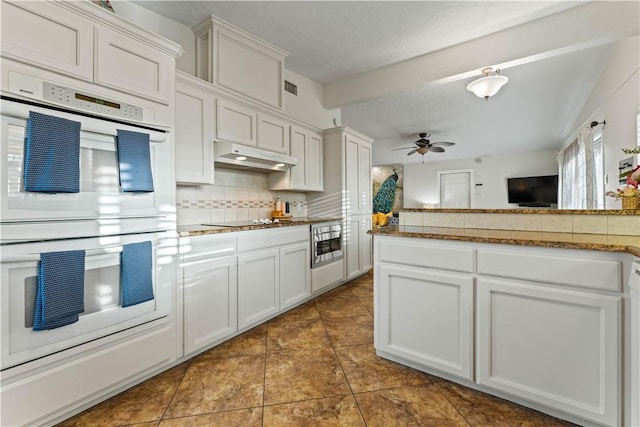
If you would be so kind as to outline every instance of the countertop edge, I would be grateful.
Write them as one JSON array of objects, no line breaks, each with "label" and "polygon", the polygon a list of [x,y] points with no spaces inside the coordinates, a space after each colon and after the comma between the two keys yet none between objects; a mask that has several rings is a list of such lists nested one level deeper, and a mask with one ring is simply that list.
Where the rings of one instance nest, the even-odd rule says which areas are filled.
[{"label": "countertop edge", "polygon": [[[381,235],[439,240],[460,241],[527,246],[543,247],[567,249],[594,250],[594,251],[627,253],[640,258],[640,246],[622,244],[587,242],[572,242],[557,240],[553,240],[551,235],[549,240],[526,238],[515,238],[480,236],[472,236],[452,233],[450,234],[430,232],[406,231],[398,230],[396,226],[387,228],[380,228],[373,230],[369,230],[368,233],[374,235]],[[482,230],[474,229],[475,231],[480,232],[484,231],[491,232],[496,230]],[[594,239],[602,236],[604,235],[593,235]],[[554,233],[547,233],[550,235]]]},{"label": "countertop edge", "polygon": [[[206,235],[221,234],[236,232],[268,229],[301,226],[326,222],[331,222],[342,221],[342,218],[313,218],[301,220],[283,221],[278,223],[264,224],[256,224],[237,226],[205,226],[196,224],[192,225],[179,226],[177,231],[179,237],[190,237]],[[195,228],[193,229],[186,229],[188,228]]]}]

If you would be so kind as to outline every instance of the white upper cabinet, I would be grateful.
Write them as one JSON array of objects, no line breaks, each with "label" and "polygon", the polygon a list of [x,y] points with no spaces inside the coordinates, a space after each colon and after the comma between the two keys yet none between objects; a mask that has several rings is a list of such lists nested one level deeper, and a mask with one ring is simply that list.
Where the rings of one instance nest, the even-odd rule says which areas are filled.
[{"label": "white upper cabinet", "polygon": [[173,92],[175,60],[159,51],[143,43],[106,28],[98,28],[96,33],[97,39],[97,48],[95,76],[95,82],[108,87],[117,89],[158,102],[168,104]]},{"label": "white upper cabinet", "polygon": [[346,133],[344,137],[345,177],[345,187],[349,202],[347,208],[347,215],[367,214],[371,214],[371,193],[372,189],[371,176],[371,143],[358,135],[350,133]]},{"label": "white upper cabinet", "polygon": [[213,184],[214,179],[213,139],[215,132],[215,112],[214,107],[215,99],[214,95],[204,89],[197,79],[179,72],[176,84],[176,125],[175,140],[176,148],[175,152],[176,182],[184,184]]},{"label": "white upper cabinet", "polygon": [[285,121],[269,115],[263,114],[258,114],[258,122],[257,143],[258,147],[288,155],[290,150],[289,135],[289,124]]},{"label": "white upper cabinet", "polygon": [[93,77],[93,26],[91,22],[50,2],[16,2],[2,1],[1,25],[2,56],[14,59],[84,80],[91,81]]},{"label": "white upper cabinet", "polygon": [[323,160],[322,137],[321,135],[298,126],[290,125],[290,155],[294,157],[298,160],[297,164],[285,172],[271,173],[269,176],[269,185],[271,190],[323,191]]},{"label": "white upper cabinet", "polygon": [[307,166],[307,171],[308,189],[315,191],[322,191],[324,187],[323,184],[323,142],[322,135],[314,132],[309,132],[308,139],[308,148],[307,153],[308,157]]},{"label": "white upper cabinet", "polygon": [[257,113],[251,109],[235,103],[219,98],[217,101],[217,112],[216,116],[217,120],[217,139],[252,146],[257,146]]},{"label": "white upper cabinet", "polygon": [[196,73],[197,77],[204,79],[223,89],[228,90],[239,96],[279,110],[283,110],[283,90],[284,80],[283,76],[284,62],[288,53],[218,18],[210,17],[193,28],[193,32],[196,36]]},{"label": "white upper cabinet", "polygon": [[32,1],[11,2],[2,1],[2,56],[50,71],[97,84],[109,89],[114,89],[132,96],[167,105],[173,104],[175,84],[175,60],[183,51],[180,46],[155,34],[145,30],[88,1],[66,2]]}]

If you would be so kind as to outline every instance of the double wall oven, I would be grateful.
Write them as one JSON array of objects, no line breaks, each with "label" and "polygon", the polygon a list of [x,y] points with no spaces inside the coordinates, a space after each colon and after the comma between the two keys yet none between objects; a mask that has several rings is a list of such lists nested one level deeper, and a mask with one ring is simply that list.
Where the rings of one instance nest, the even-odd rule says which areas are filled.
[{"label": "double wall oven", "polygon": [[[38,76],[4,70],[1,102],[0,239],[0,270],[1,370],[8,369],[109,337],[139,334],[140,330],[170,323],[176,246],[171,154],[172,150],[166,127],[156,121],[153,109],[146,105],[123,102],[116,91],[86,85],[80,89]],[[81,291],[75,296],[62,295],[70,290],[58,284],[47,285],[46,274],[51,274],[42,263],[47,254],[78,254],[77,263],[83,271],[77,275],[75,286]],[[43,182],[54,178],[60,165],[73,165],[70,171],[63,170],[61,176],[77,174],[77,188],[70,192],[28,190],[27,168],[31,167]],[[63,326],[38,328],[33,325],[57,310],[53,302],[64,306],[79,306],[75,320]],[[141,264],[145,272],[144,283],[146,295],[133,304],[128,304],[129,292],[139,292],[125,288],[124,281],[137,281],[136,270]],[[79,134],[79,150],[60,153],[65,143],[58,123],[72,123]],[[140,175],[140,167],[152,187],[127,192],[124,183],[131,176]],[[73,266],[51,264],[63,278]],[[137,160],[124,161],[126,149],[143,147],[142,151],[126,155]],[[46,122],[36,130],[37,119]]]}]

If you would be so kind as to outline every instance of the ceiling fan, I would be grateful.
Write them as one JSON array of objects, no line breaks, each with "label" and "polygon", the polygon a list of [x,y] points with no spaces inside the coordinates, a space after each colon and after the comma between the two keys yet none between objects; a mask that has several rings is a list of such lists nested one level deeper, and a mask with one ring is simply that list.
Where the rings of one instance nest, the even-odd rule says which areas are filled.
[{"label": "ceiling fan", "polygon": [[[442,141],[443,142],[432,142],[427,138],[431,136],[431,134],[424,132],[418,133],[419,139],[414,142],[415,146],[409,147],[405,147],[393,149],[393,151],[408,149],[412,149],[406,155],[411,155],[415,153],[419,153],[423,156],[428,152],[441,153],[445,151],[444,147],[455,145],[455,143]],[[423,161],[424,163],[424,156]]]}]

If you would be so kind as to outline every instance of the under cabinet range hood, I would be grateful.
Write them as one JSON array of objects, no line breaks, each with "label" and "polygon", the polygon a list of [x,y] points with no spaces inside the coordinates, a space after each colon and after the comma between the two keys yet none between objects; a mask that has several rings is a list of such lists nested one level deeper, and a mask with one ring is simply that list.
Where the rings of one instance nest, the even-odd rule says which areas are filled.
[{"label": "under cabinet range hood", "polygon": [[272,171],[284,171],[297,164],[298,160],[294,157],[257,148],[229,142],[225,141],[214,141],[214,152],[215,162],[223,164],[228,167],[246,169],[256,169]]}]

